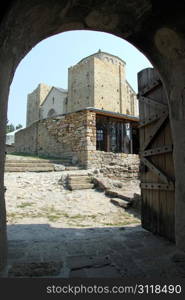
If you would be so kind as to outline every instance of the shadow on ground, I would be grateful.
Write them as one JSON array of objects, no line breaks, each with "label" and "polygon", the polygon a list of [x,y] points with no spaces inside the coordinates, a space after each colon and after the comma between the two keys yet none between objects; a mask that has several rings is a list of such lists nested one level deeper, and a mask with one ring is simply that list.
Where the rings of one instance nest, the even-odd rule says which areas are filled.
[{"label": "shadow on ground", "polygon": [[71,278],[144,278],[156,278],[160,279],[181,278],[185,276],[184,268],[185,264],[182,256],[178,256],[176,250],[175,245],[162,237],[156,236],[137,225],[121,227],[87,228],[60,228],[52,227],[47,224],[19,224],[15,225],[8,225],[8,240],[9,246],[8,263],[9,265],[7,277],[48,277]]}]

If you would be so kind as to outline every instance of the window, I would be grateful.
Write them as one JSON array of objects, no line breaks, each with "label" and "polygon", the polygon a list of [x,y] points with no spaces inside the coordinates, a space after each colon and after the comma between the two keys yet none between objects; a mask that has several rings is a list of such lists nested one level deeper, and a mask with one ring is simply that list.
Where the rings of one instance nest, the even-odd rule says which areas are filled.
[{"label": "window", "polygon": [[97,130],[97,141],[103,141],[103,131],[104,130],[101,129]]},{"label": "window", "polygon": [[51,117],[56,115],[56,113],[54,109],[50,109],[47,115],[47,117]]}]

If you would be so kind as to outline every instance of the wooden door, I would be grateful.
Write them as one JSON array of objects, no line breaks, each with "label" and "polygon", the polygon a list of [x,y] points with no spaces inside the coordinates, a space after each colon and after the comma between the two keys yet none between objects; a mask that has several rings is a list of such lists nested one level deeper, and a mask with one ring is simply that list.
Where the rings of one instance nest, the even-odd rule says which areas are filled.
[{"label": "wooden door", "polygon": [[140,142],[140,173],[141,185],[142,203],[141,216],[143,228],[167,238],[172,241],[175,241],[175,182],[173,158],[173,146],[169,118],[169,114],[167,100],[162,83],[158,74],[153,68],[147,68],[138,73],[138,91],[140,122],[139,130]]}]

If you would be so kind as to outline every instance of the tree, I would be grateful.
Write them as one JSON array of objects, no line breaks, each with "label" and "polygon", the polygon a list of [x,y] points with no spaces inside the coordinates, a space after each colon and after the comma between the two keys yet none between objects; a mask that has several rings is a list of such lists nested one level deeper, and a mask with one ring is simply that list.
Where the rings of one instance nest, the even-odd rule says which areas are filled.
[{"label": "tree", "polygon": [[15,127],[16,130],[22,128],[24,126],[21,124],[16,125],[16,129]]},{"label": "tree", "polygon": [[11,123],[12,124],[7,124],[6,127],[6,133],[9,133],[14,131],[15,129],[14,125]]}]

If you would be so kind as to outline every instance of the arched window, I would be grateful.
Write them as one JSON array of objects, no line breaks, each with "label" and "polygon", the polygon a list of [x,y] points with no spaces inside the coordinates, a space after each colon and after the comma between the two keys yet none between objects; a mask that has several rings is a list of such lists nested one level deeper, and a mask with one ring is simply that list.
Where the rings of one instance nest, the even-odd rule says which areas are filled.
[{"label": "arched window", "polygon": [[56,115],[56,113],[54,109],[52,109],[54,108],[50,109],[47,115],[47,117],[57,116]]}]

